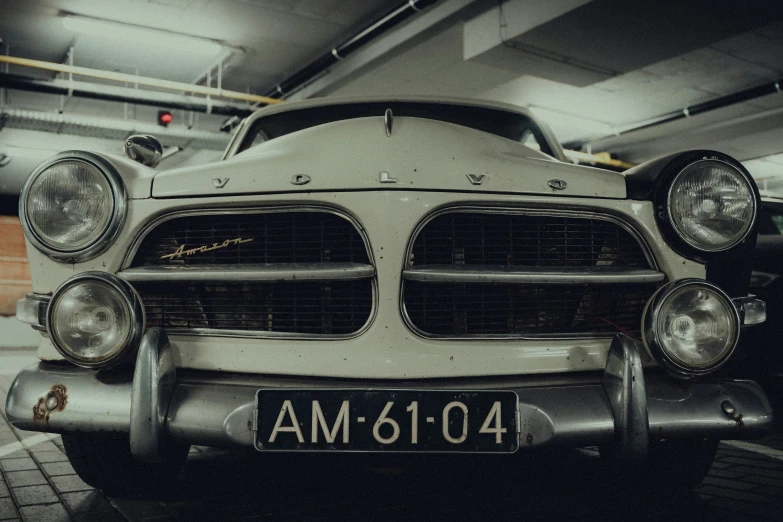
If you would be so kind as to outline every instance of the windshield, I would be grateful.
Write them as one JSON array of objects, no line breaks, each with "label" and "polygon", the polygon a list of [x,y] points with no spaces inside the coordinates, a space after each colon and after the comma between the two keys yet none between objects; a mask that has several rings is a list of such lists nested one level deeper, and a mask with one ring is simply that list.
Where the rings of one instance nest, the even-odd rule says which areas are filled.
[{"label": "windshield", "polygon": [[395,117],[405,116],[429,119],[452,123],[497,135],[523,144],[551,156],[556,157],[539,126],[530,118],[522,114],[491,108],[428,102],[370,102],[350,104],[322,106],[282,112],[263,117],[254,122],[236,152],[241,152],[253,146],[297,131],[331,122],[350,119],[384,115],[387,108],[391,110]]}]

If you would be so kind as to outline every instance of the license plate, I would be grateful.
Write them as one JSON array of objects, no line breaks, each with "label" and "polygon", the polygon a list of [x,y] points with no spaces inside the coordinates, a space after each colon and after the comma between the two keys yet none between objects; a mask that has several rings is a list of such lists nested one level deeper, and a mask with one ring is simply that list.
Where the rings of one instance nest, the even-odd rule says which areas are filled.
[{"label": "license plate", "polygon": [[443,391],[330,389],[326,390],[286,390],[258,390],[256,398],[257,414],[255,440],[257,449],[264,451],[350,451],[373,452],[467,452],[511,453],[518,449],[519,441],[516,415],[518,400],[516,393],[508,391]]}]

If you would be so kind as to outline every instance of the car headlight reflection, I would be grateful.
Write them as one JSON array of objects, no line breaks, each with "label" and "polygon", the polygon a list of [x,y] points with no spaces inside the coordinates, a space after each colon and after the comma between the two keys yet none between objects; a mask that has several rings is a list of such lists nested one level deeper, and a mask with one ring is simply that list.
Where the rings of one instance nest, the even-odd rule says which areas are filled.
[{"label": "car headlight reflection", "polygon": [[674,179],[669,190],[668,201],[668,213],[673,228],[682,239],[693,247],[706,252],[717,252],[729,249],[739,243],[746,237],[755,219],[756,206],[752,182],[736,168],[723,161],[708,159],[695,162],[683,169]]},{"label": "car headlight reflection", "polygon": [[87,367],[109,367],[120,363],[138,345],[144,324],[141,304],[135,292],[126,282],[110,274],[98,272],[86,272],[68,280],[54,293],[48,311],[47,324],[52,342],[63,356],[75,364]]},{"label": "car headlight reflection", "polygon": [[740,325],[738,312],[729,297],[716,286],[704,281],[691,279],[673,282],[659,289],[648,304],[644,320],[644,342],[653,357],[669,371],[683,375],[696,375],[712,372],[724,364],[733,352],[739,339]]}]

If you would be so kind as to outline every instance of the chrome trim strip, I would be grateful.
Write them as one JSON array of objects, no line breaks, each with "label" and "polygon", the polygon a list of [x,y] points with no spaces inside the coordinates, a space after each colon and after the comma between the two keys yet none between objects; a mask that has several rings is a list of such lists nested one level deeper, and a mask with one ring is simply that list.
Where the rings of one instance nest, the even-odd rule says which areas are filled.
[{"label": "chrome trim strip", "polygon": [[579,284],[602,283],[650,283],[663,281],[666,275],[661,272],[647,269],[627,269],[607,267],[569,268],[559,270],[555,268],[540,269],[525,267],[490,265],[420,265],[402,270],[404,280],[438,283],[496,283],[519,284]]},{"label": "chrome trim strip", "polygon": [[[456,205],[438,209],[426,216],[416,227],[409,240],[405,253],[403,268],[403,274],[412,267],[410,262],[413,245],[423,229],[430,221],[443,214],[467,212],[474,213],[514,214],[563,217],[579,217],[591,219],[597,219],[613,223],[623,228],[639,243],[651,269],[659,273],[657,264],[647,243],[631,224],[624,219],[609,213],[604,209],[596,209],[588,206],[583,209],[559,208],[524,206],[520,207],[496,206]],[[399,299],[401,315],[407,327],[414,333],[424,339],[457,341],[490,340],[505,340],[514,339],[525,340],[542,339],[561,340],[566,339],[570,340],[604,338],[608,339],[616,334],[612,333],[600,334],[554,334],[526,335],[510,334],[500,335],[494,334],[463,336],[437,335],[424,332],[415,326],[408,313],[404,299],[405,281],[404,276],[400,288]]]},{"label": "chrome trim strip", "polygon": [[212,282],[227,281],[257,281],[266,282],[289,281],[341,281],[367,279],[375,276],[375,269],[372,265],[356,263],[312,263],[308,264],[269,264],[247,265],[171,266],[148,266],[128,269],[118,272],[118,276],[129,282],[142,281],[208,281]]},{"label": "chrome trim strip", "polygon": [[[33,245],[37,249],[52,259],[61,262],[80,262],[92,259],[104,252],[114,241],[124,224],[127,213],[127,195],[123,181],[119,173],[110,162],[97,154],[81,151],[65,151],[42,163],[36,168],[27,180],[21,192],[19,203],[19,214],[21,223],[25,236]],[[75,161],[85,163],[99,170],[105,177],[111,189],[112,199],[112,209],[110,218],[103,233],[89,245],[79,250],[59,250],[51,247],[42,239],[38,237],[28,220],[27,211],[27,198],[29,190],[35,181],[44,171],[53,166],[64,161]]]},{"label": "chrome trim strip", "polygon": [[[192,215],[215,215],[272,213],[293,212],[316,212],[329,213],[342,217],[351,223],[363,241],[371,267],[375,270],[375,266],[373,254],[368,238],[364,229],[356,218],[346,212],[329,206],[313,205],[277,205],[264,207],[229,207],[189,209],[169,212],[158,215],[147,222],[133,241],[123,261],[119,275],[128,270],[141,244],[148,234],[163,222],[180,217]],[[366,323],[360,329],[353,333],[344,335],[324,335],[281,332],[275,332],[209,329],[203,328],[180,329],[168,328],[166,330],[170,337],[182,335],[247,338],[255,338],[293,340],[344,340],[358,337],[367,331],[374,321],[377,314],[378,298],[377,278],[373,277],[372,282],[372,300],[371,309]]]}]

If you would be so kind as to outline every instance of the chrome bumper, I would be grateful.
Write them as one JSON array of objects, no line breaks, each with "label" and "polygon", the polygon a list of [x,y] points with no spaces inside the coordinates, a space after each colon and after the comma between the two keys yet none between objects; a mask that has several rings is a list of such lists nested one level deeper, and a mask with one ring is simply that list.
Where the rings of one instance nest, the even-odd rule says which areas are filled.
[{"label": "chrome bumper", "polygon": [[[217,383],[195,378],[177,378],[166,333],[157,327],[146,331],[139,349],[135,370],[102,372],[41,362],[20,372],[9,391],[6,406],[8,420],[19,429],[44,432],[113,431],[130,433],[131,449],[140,460],[155,461],[165,436],[189,444],[254,447],[253,414],[256,390],[266,387],[341,387],[333,381],[299,381],[263,378]],[[532,386],[522,377],[502,388],[515,391],[519,395],[520,448],[552,445],[576,447],[614,443],[620,455],[633,460],[644,457],[651,439],[701,437],[728,439],[754,438],[772,431],[772,409],[763,391],[755,382],[743,380],[722,380],[686,383],[661,375],[643,375],[638,346],[627,336],[617,335],[612,343],[602,383]],[[434,381],[395,383],[394,388],[438,388],[444,385]],[[351,387],[364,386],[371,388],[379,384],[351,382]]]}]

